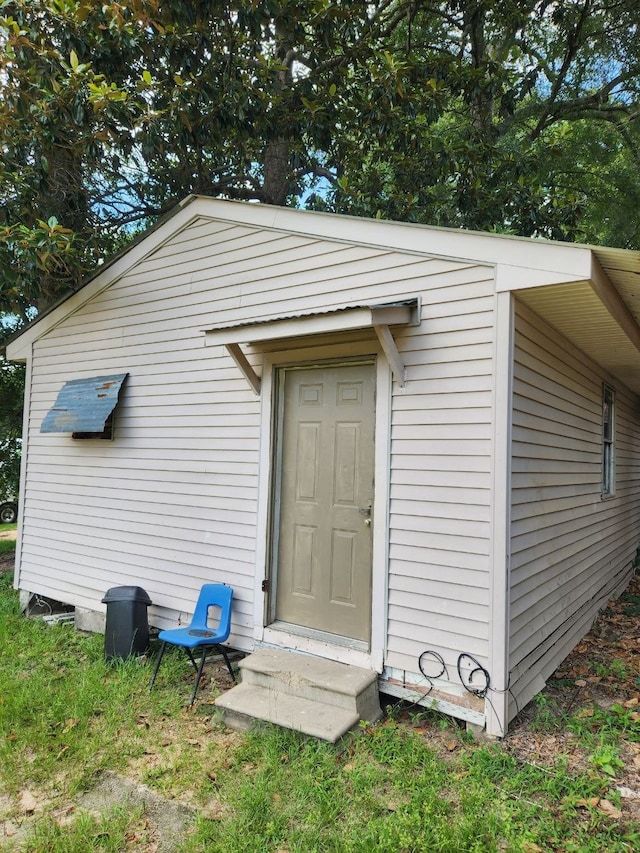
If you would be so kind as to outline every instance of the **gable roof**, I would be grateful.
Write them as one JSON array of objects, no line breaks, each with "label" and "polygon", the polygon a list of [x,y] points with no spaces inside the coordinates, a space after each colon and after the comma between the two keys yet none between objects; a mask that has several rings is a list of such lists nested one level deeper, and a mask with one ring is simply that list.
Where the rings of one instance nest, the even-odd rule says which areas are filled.
[{"label": "gable roof", "polygon": [[575,344],[635,391],[640,392],[640,252],[404,223],[367,219],[242,202],[234,202],[199,196],[190,196],[122,252],[107,260],[76,290],[39,317],[7,344],[6,351],[9,358],[23,361],[29,357],[33,343],[196,220],[210,219],[349,244],[357,244],[448,259],[461,259],[494,267],[497,291],[510,291]]}]

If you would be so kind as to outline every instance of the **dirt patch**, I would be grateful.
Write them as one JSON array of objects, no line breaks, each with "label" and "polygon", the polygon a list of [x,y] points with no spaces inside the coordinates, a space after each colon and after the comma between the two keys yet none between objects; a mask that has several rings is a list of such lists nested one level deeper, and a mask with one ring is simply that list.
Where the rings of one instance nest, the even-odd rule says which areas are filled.
[{"label": "dirt patch", "polygon": [[597,619],[588,635],[581,641],[553,675],[544,691],[529,704],[511,724],[503,746],[521,762],[546,767],[552,766],[560,758],[566,760],[570,771],[583,772],[593,768],[592,756],[584,744],[585,738],[562,722],[572,717],[578,721],[583,730],[598,737],[602,724],[602,711],[613,711],[625,726],[621,726],[617,741],[623,766],[616,766],[611,785],[620,795],[624,819],[638,821],[640,816],[640,576],[636,576],[618,600],[610,600]]},{"label": "dirt patch", "polygon": [[[13,572],[15,568],[15,552],[4,554],[0,554],[0,573]],[[5,530],[0,527],[0,541],[15,541],[17,536],[17,530]]]},{"label": "dirt patch", "polygon": [[144,823],[143,845],[138,848],[146,853],[173,853],[195,821],[196,811],[191,807],[175,800],[167,800],[144,785],[118,774],[109,772],[102,775],[93,789],[80,797],[77,802],[77,807],[93,813],[104,813],[115,808],[121,807],[133,812],[138,810],[142,812]]},{"label": "dirt patch", "polygon": [[[133,817],[130,831],[127,835],[127,850],[131,853],[174,853],[194,825],[197,812],[190,806],[175,800],[166,799],[139,782],[113,772],[106,772],[100,775],[94,788],[70,802],[56,807],[50,814],[59,827],[70,826],[82,812],[100,818],[120,808]],[[33,830],[33,820],[41,815],[52,803],[38,798],[28,791],[22,791],[18,797],[17,807],[19,814],[16,818],[13,800],[8,797],[0,797],[0,837],[11,843],[11,849],[20,850]]]},{"label": "dirt patch", "polygon": [[15,568],[15,556],[13,553],[8,555],[0,555],[0,573],[14,572]]}]

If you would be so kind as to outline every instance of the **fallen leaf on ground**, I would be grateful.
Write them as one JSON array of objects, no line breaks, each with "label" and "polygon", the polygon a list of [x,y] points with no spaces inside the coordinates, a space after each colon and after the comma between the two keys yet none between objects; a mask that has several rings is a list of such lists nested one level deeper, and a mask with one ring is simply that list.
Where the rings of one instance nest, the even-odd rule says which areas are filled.
[{"label": "fallen leaf on ground", "polygon": [[622,817],[622,812],[612,803],[606,799],[601,799],[598,804],[598,809],[605,814],[611,818],[618,819]]},{"label": "fallen leaf on ground", "polygon": [[53,813],[54,822],[61,828],[71,824],[75,818],[74,813],[75,809],[74,805],[69,805],[60,809],[59,809]]},{"label": "fallen leaf on ground", "polygon": [[577,800],[576,803],[577,806],[586,808],[598,806],[600,802],[600,798],[596,797],[590,798],[582,798]]},{"label": "fallen leaf on ground", "polygon": [[4,836],[8,838],[13,836],[17,834],[19,827],[15,824],[10,821],[5,821],[3,824],[3,830]]},{"label": "fallen leaf on ground", "polygon": [[34,796],[26,789],[19,793],[18,803],[20,811],[27,814],[34,812],[37,806],[37,802]]},{"label": "fallen leaf on ground", "polygon": [[204,818],[210,820],[221,820],[224,814],[224,807],[218,800],[212,800],[203,807],[201,813]]}]

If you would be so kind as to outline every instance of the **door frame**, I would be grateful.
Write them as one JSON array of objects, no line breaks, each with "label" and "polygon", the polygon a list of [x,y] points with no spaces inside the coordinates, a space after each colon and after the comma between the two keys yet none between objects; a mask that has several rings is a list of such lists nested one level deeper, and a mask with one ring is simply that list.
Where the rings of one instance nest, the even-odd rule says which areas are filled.
[{"label": "door frame", "polygon": [[[268,617],[267,626],[308,636],[321,637],[338,644],[369,651],[371,636],[370,628],[368,641],[358,640],[348,636],[334,635],[317,628],[310,628],[296,622],[289,623],[279,620],[277,614],[277,602],[279,590],[280,545],[282,501],[283,454],[284,450],[284,421],[286,414],[285,389],[288,376],[293,373],[317,370],[365,367],[369,369],[374,388],[373,415],[375,421],[376,366],[376,356],[327,360],[320,362],[286,364],[278,366],[274,372],[275,417],[274,422],[274,453],[271,504],[271,546],[269,558],[269,586],[267,599]],[[370,460],[373,486],[375,483],[375,422]],[[371,580],[373,575],[373,555],[367,562],[367,571]],[[368,605],[367,621],[370,625],[372,604]]]},{"label": "door frame", "polygon": [[[392,375],[387,361],[378,345],[369,340],[319,346],[312,348],[291,349],[264,354],[262,364],[261,439],[260,443],[257,532],[254,595],[254,640],[257,646],[273,646],[301,651],[382,672],[386,646],[386,622],[388,591],[388,538],[390,441]],[[276,378],[278,368],[288,366],[312,367],[316,364],[332,363],[336,365],[367,361],[375,357],[376,394],[374,450],[374,493],[372,551],[372,601],[370,646],[367,650],[361,642],[342,641],[338,638],[290,626],[272,624],[272,597],[267,589],[263,589],[263,581],[270,578],[273,544],[272,539],[274,498],[278,473],[276,455],[278,393]]]}]

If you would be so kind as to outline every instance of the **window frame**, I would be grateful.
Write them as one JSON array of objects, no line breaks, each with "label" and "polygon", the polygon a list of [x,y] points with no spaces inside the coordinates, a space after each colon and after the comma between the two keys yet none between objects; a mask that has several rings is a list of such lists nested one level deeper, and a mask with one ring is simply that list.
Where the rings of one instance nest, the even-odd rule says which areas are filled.
[{"label": "window frame", "polygon": [[601,495],[602,499],[607,499],[615,496],[616,488],[616,402],[614,389],[606,383],[602,383],[602,425],[601,434],[602,448]]}]

